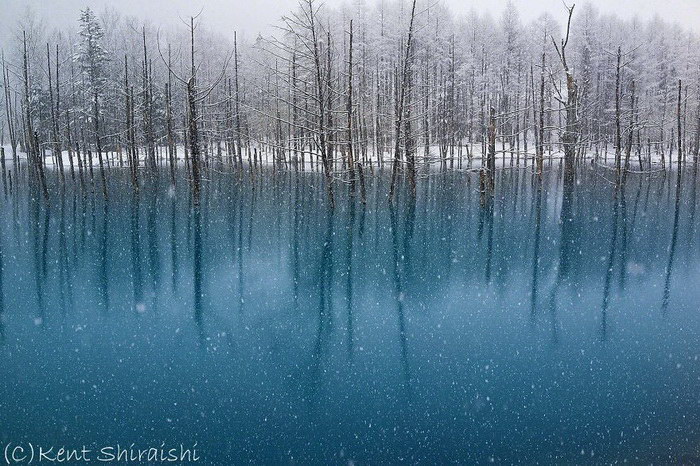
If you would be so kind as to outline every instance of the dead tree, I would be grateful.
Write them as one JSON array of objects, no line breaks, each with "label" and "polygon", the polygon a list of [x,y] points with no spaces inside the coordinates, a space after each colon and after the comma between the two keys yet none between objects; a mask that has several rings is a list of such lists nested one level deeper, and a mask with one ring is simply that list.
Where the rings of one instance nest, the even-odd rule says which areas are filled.
[{"label": "dead tree", "polygon": [[126,54],[124,57],[124,77],[125,113],[125,129],[126,141],[127,159],[129,166],[132,184],[136,193],[139,191],[138,176],[138,162],[136,152],[133,127],[134,123],[133,118],[133,91],[129,84],[128,59]]},{"label": "dead tree", "polygon": [[412,198],[415,199],[417,191],[416,186],[416,143],[413,136],[412,125],[412,117],[413,81],[413,69],[409,66],[407,83],[405,113],[404,124],[406,163],[409,181],[409,185]]},{"label": "dead tree", "polygon": [[175,185],[176,148],[173,127],[172,95],[172,74],[170,70],[171,66],[170,63],[171,55],[170,46],[168,43],[168,76],[165,93],[166,101],[166,124],[167,138],[169,162],[171,175],[171,182]]},{"label": "dead tree", "polygon": [[[64,178],[62,154],[58,128],[57,105],[55,105],[52,80],[51,63],[51,57],[49,43],[46,44],[47,56],[48,83],[49,87],[51,125],[52,139],[52,151],[57,163],[62,181]],[[56,76],[57,84],[58,87],[58,76]],[[58,61],[56,65],[58,66]]]},{"label": "dead tree", "polygon": [[194,17],[190,17],[190,24],[191,48],[191,74],[186,83],[188,109],[187,119],[187,123],[192,172],[193,196],[193,201],[195,206],[199,206],[200,190],[200,158],[199,135],[197,123],[196,81],[195,48],[194,31],[195,33]]},{"label": "dead tree", "polygon": [[[330,207],[333,208],[335,204],[333,190],[333,166],[331,156],[332,146],[330,132],[332,121],[330,113],[332,92],[330,85],[331,58],[330,53],[330,34],[328,38],[328,48],[325,66],[323,54],[320,45],[319,28],[317,24],[318,9],[314,0],[301,0],[300,5],[300,12],[283,17],[284,26],[282,29],[295,39],[295,49],[290,49],[289,45],[277,40],[270,41],[272,45],[289,57],[294,56],[295,63],[297,58],[295,52],[297,43],[301,45],[298,58],[308,60],[308,64],[297,63],[301,69],[313,74],[314,85],[312,91],[308,91],[305,84],[302,94],[308,97],[304,102],[304,113],[308,116],[302,124],[310,142],[315,144],[319,151],[324,174],[324,180]],[[306,106],[309,99],[316,107],[315,111]]]},{"label": "dead tree", "polygon": [[237,153],[239,166],[239,170],[242,170],[243,163],[242,160],[241,125],[240,100],[239,77],[238,52],[237,43],[237,34],[234,30],[234,73],[235,95],[236,137]]},{"label": "dead tree", "polygon": [[46,181],[43,162],[38,142],[38,136],[34,131],[32,115],[32,108],[30,96],[29,70],[26,32],[23,31],[23,68],[24,90],[25,135],[28,157],[30,164],[33,168],[34,172],[38,179],[44,197],[47,201],[49,197]]},{"label": "dead tree", "polygon": [[146,147],[146,151],[148,166],[152,172],[156,169],[155,149],[154,144],[152,100],[151,89],[151,76],[147,50],[145,26],[142,30],[143,46],[143,66],[142,77],[143,109],[143,122]]},{"label": "dead tree", "polygon": [[15,113],[13,109],[13,104],[10,87],[9,74],[5,63],[4,54],[2,56],[2,64],[3,84],[5,103],[5,114],[7,122],[9,140],[12,152],[14,169],[17,170],[17,145],[18,143],[15,122]]},{"label": "dead tree", "polygon": [[700,85],[697,94],[698,100],[697,104],[696,115],[695,120],[696,118],[696,129],[694,138],[693,159],[693,163],[697,166],[698,162],[698,158],[700,154]]},{"label": "dead tree", "polygon": [[544,134],[545,112],[545,77],[546,55],[543,51],[542,58],[542,64],[540,80],[540,90],[539,113],[539,117],[537,145],[536,155],[537,159],[537,173],[541,178],[543,170],[544,150]]},{"label": "dead tree", "polygon": [[107,183],[104,166],[102,146],[100,133],[100,129],[99,120],[100,122],[99,97],[96,85],[94,86],[93,101],[93,114],[96,148],[98,155],[98,160],[102,185],[103,197],[108,198]]},{"label": "dead tree", "polygon": [[349,28],[349,39],[348,62],[348,79],[347,102],[346,108],[347,118],[347,162],[349,171],[351,194],[354,195],[355,191],[355,175],[353,149],[353,103],[352,99],[353,87],[353,21],[351,18]]},{"label": "dead tree", "polygon": [[489,116],[488,137],[488,154],[487,165],[488,185],[487,187],[488,191],[492,193],[495,187],[496,154],[496,130],[497,126],[496,119],[496,111],[494,107],[491,107]]},{"label": "dead tree", "polygon": [[627,175],[629,171],[629,166],[632,147],[633,141],[635,118],[635,83],[634,79],[631,83],[630,112],[629,124],[628,133],[628,139],[626,149],[625,158],[624,171],[622,175],[621,185],[624,186],[626,181]]},{"label": "dead tree", "polygon": [[678,81],[678,90],[677,113],[677,126],[678,148],[677,163],[680,174],[681,165],[683,158],[683,147],[682,140],[683,142],[682,131],[682,121],[681,116],[682,108],[682,82],[680,78]]},{"label": "dead tree", "polygon": [[335,165],[335,159],[334,155],[335,151],[334,136],[333,101],[333,97],[334,91],[332,87],[332,58],[331,54],[332,48],[331,36],[330,31],[327,31],[326,62],[326,68],[325,77],[326,81],[325,88],[326,86],[327,124],[327,142],[328,146],[327,151],[327,156],[330,162],[330,167],[333,169]]},{"label": "dead tree", "polygon": [[578,88],[577,83],[568,65],[566,55],[566,49],[569,39],[571,20],[575,5],[573,5],[568,9],[568,18],[565,38],[563,38],[559,47],[552,36],[552,41],[563,67],[566,76],[567,94],[567,98],[565,104],[566,118],[566,122],[562,137],[564,149],[564,172],[565,180],[572,183],[574,178],[574,167],[578,137],[578,124],[577,120],[578,104]]},{"label": "dead tree", "polygon": [[622,55],[621,51],[621,47],[618,47],[617,54],[616,79],[615,92],[615,162],[616,176],[619,182],[621,172],[621,153],[622,149],[621,126],[621,59]]},{"label": "dead tree", "polygon": [[410,56],[413,33],[413,29],[415,14],[416,0],[413,0],[409,25],[407,41],[405,49],[405,54],[402,65],[401,78],[400,85],[398,90],[397,107],[394,132],[395,133],[394,152],[391,180],[389,195],[389,202],[393,201],[401,154],[401,130],[403,122],[404,110],[404,106],[410,61]]},{"label": "dead tree", "polygon": [[191,170],[190,177],[192,186],[193,204],[198,207],[200,201],[201,183],[201,158],[200,137],[197,106],[203,103],[224,77],[233,53],[229,54],[225,59],[220,74],[206,87],[199,88],[197,82],[197,64],[195,60],[195,20],[199,15],[190,17],[188,28],[190,36],[190,76],[185,79],[176,74],[164,57],[160,49],[159,39],[157,41],[159,54],[169,73],[186,87],[186,111],[185,124],[187,135],[186,161],[189,160]]}]

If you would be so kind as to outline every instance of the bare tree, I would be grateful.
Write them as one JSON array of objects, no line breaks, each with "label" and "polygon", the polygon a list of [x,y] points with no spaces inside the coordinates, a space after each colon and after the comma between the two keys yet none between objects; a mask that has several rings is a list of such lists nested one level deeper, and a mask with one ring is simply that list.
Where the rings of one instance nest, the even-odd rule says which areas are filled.
[{"label": "bare tree", "polygon": [[393,202],[394,195],[397,176],[401,159],[401,131],[404,115],[404,107],[406,91],[407,86],[411,55],[414,23],[415,16],[416,0],[413,0],[412,5],[407,39],[402,62],[402,66],[400,80],[400,85],[398,92],[394,130],[394,149],[391,180],[389,195],[389,201]]},{"label": "bare tree", "polygon": [[570,6],[572,7],[567,7],[568,13],[568,18],[565,37],[562,39],[560,47],[556,42],[552,36],[552,41],[563,67],[566,76],[567,96],[565,104],[566,122],[562,137],[564,152],[565,179],[572,183],[574,176],[574,167],[579,131],[577,118],[578,106],[578,86],[568,64],[566,54],[566,49],[569,40],[571,21],[575,5]]}]

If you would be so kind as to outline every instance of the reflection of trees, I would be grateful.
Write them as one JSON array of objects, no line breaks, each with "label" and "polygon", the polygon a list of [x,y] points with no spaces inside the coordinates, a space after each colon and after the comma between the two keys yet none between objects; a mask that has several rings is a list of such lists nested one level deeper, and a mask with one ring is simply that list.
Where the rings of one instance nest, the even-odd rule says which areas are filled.
[{"label": "reflection of trees", "polygon": [[135,191],[132,197],[130,217],[131,258],[133,297],[133,306],[136,311],[141,312],[145,304],[143,300],[143,292],[141,264],[140,241],[139,208],[139,194]]},{"label": "reflection of trees", "polygon": [[202,305],[203,294],[202,271],[202,232],[201,209],[200,203],[193,203],[192,207],[193,227],[193,285],[194,293],[193,297],[194,309],[194,320],[196,325],[199,338],[199,344],[203,346],[205,339],[202,317],[203,313]]},{"label": "reflection of trees", "polygon": [[531,303],[531,318],[533,323],[536,316],[537,299],[538,297],[540,250],[541,224],[542,210],[542,176],[535,176],[535,212],[534,247],[532,269]]},{"label": "reflection of trees", "polygon": [[[612,230],[610,240],[610,252],[609,252],[603,287],[603,302],[601,308],[601,327],[600,329],[602,341],[607,339],[607,313],[609,305],[609,300],[613,271],[616,253],[618,230],[619,223],[618,218],[621,201],[619,197],[624,197],[624,191],[616,184],[614,189],[613,204]],[[623,221],[624,223],[624,214]]]},{"label": "reflection of trees", "polygon": [[[397,311],[399,334],[399,341],[401,352],[401,359],[404,381],[406,388],[410,390],[411,376],[410,368],[408,359],[406,323],[404,312],[404,304],[405,294],[403,282],[408,261],[407,257],[409,253],[408,249],[400,250],[398,234],[399,236],[396,214],[393,204],[389,204],[391,226],[392,244],[393,274]],[[408,206],[409,211],[407,217],[407,227],[412,228],[412,220],[408,220],[413,216],[414,207]],[[410,233],[404,229],[404,239],[413,233]],[[412,203],[416,200],[412,199],[405,202]],[[404,245],[409,244],[406,241]]]},{"label": "reflection of trees", "polygon": [[[8,216],[1,258],[6,263],[15,247],[24,253],[18,261],[27,280],[32,316],[41,322],[55,304],[57,310],[70,310],[72,299],[86,296],[99,301],[100,307],[111,310],[130,300],[139,313],[151,306],[150,287],[162,304],[169,287],[160,267],[171,261],[173,295],[187,277],[194,278],[194,305],[187,311],[203,336],[202,317],[210,330],[222,296],[207,296],[209,270],[233,271],[226,288],[231,308],[249,308],[248,318],[255,319],[265,297],[274,300],[278,295],[269,292],[270,282],[257,283],[261,262],[270,259],[281,269],[269,271],[289,278],[284,303],[270,302],[270,308],[293,307],[298,320],[313,318],[310,347],[304,347],[322,367],[334,323],[340,319],[347,333],[337,335],[349,357],[359,348],[367,294],[375,286],[387,286],[395,303],[404,379],[411,382],[408,349],[409,311],[431,308],[432,300],[448,291],[458,299],[473,299],[483,282],[530,290],[529,305],[532,322],[544,318],[555,340],[565,287],[576,280],[584,283],[581,291],[568,288],[569,293],[593,291],[599,300],[600,333],[606,338],[613,295],[618,287],[626,295],[636,273],[625,265],[654,266],[664,274],[663,312],[669,307],[671,278],[684,249],[695,240],[695,199],[684,209],[681,197],[694,197],[694,185],[684,194],[680,178],[649,177],[627,182],[624,195],[592,174],[576,186],[562,184],[561,172],[547,171],[542,179],[512,172],[501,172],[501,196],[485,198],[482,205],[461,174],[426,176],[413,203],[400,196],[390,210],[381,193],[387,179],[370,177],[367,206],[340,197],[334,213],[329,213],[316,191],[320,174],[310,172],[288,177],[279,172],[273,183],[245,179],[228,186],[215,172],[203,188],[200,206],[193,210],[187,197],[172,195],[157,185],[139,192],[123,191],[116,182],[109,200],[93,199],[67,186],[52,208],[34,200],[19,202],[11,190],[5,212]],[[9,312],[15,275],[6,268],[2,272],[1,305]],[[332,314],[333,274],[342,271],[336,282],[342,317]],[[681,213],[688,214],[688,225],[681,225]],[[114,270],[128,272],[122,282]],[[690,171],[682,181],[693,179]]]},{"label": "reflection of trees", "polygon": [[58,260],[59,274],[59,296],[61,313],[64,318],[66,314],[67,302],[72,302],[72,284],[66,238],[67,234],[66,223],[66,196],[65,189],[60,189],[60,203],[58,235],[59,245],[59,256]]},{"label": "reflection of trees", "polygon": [[300,212],[301,206],[299,194],[299,180],[297,177],[294,184],[293,211],[292,216],[293,216],[292,249],[292,294],[294,311],[298,313],[299,305],[299,291],[300,269],[299,242],[300,218]]},{"label": "reflection of trees", "polygon": [[[693,172],[691,184],[690,206],[690,210],[688,226],[688,240],[691,245],[694,242],[697,228],[695,224],[696,208],[697,200],[698,170],[698,163],[693,163]],[[697,248],[692,248],[696,251],[697,251]]]},{"label": "reflection of trees", "polygon": [[481,208],[479,212],[478,237],[480,241],[484,228],[487,229],[486,259],[485,268],[485,280],[487,284],[491,284],[493,247],[494,205],[493,196],[481,196]]},{"label": "reflection of trees", "polygon": [[102,222],[102,234],[100,240],[100,254],[99,283],[101,301],[101,305],[105,312],[109,310],[108,274],[108,231],[109,207],[109,203],[106,199],[103,203]]},{"label": "reflection of trees", "polygon": [[147,238],[148,260],[151,282],[151,289],[153,296],[153,306],[155,312],[158,308],[159,285],[160,279],[160,260],[158,236],[156,227],[157,219],[157,206],[158,198],[157,193],[158,189],[155,184],[155,180],[150,180],[153,184],[149,189],[154,192],[148,193],[148,203],[146,207],[146,220]]},{"label": "reflection of trees", "polygon": [[348,357],[352,360],[354,344],[353,325],[353,250],[354,240],[353,236],[355,223],[355,199],[351,197],[349,208],[349,219],[346,228],[347,232],[346,257],[346,294],[347,316],[347,343]]},{"label": "reflection of trees", "polygon": [[4,281],[3,283],[4,267],[3,242],[5,236],[2,231],[2,227],[0,224],[0,345],[5,343],[5,316],[4,293]]},{"label": "reflection of trees", "polygon": [[326,224],[321,251],[320,266],[318,278],[318,322],[315,341],[313,348],[311,370],[312,391],[311,400],[314,401],[320,384],[321,369],[321,365],[323,357],[332,328],[332,296],[333,276],[332,272],[333,268],[333,231],[334,209],[328,207],[326,215]]},{"label": "reflection of trees", "polygon": [[[639,181],[637,185],[631,220],[628,221],[628,216],[625,207],[623,210],[623,218],[625,222],[626,233],[625,234],[625,240],[623,243],[623,251],[621,262],[623,265],[620,271],[620,289],[624,291],[626,284],[626,278],[628,271],[627,265],[628,243],[629,245],[628,238],[632,240],[637,224],[638,216],[643,184],[642,183],[642,177],[639,177]],[[630,226],[626,226],[628,222]],[[625,197],[623,196],[623,201]]]},{"label": "reflection of trees", "polygon": [[37,303],[37,313],[35,317],[39,323],[43,325],[46,311],[45,292],[45,286],[47,274],[47,256],[50,213],[50,204],[46,203],[42,216],[42,211],[39,199],[33,197],[29,200],[31,212],[30,229],[30,235],[32,239],[34,273]]},{"label": "reflection of trees", "polygon": [[177,284],[179,280],[179,263],[177,243],[177,204],[176,197],[174,194],[171,199],[171,219],[170,225],[171,229],[170,233],[171,245],[172,278],[171,288],[174,293],[177,289]]},{"label": "reflection of trees", "polygon": [[551,324],[552,342],[558,344],[558,328],[557,305],[558,292],[562,284],[569,283],[572,260],[571,253],[577,243],[575,227],[575,219],[573,214],[574,200],[574,182],[573,178],[569,176],[565,176],[563,182],[561,212],[559,221],[561,230],[560,239],[559,261],[555,281],[550,294],[549,303]]},{"label": "reflection of trees", "polygon": [[667,311],[670,299],[670,288],[672,271],[676,250],[679,226],[679,220],[681,193],[681,182],[682,178],[680,164],[679,166],[676,179],[676,187],[674,207],[674,217],[671,240],[669,251],[668,262],[666,268],[661,311],[664,315]]}]

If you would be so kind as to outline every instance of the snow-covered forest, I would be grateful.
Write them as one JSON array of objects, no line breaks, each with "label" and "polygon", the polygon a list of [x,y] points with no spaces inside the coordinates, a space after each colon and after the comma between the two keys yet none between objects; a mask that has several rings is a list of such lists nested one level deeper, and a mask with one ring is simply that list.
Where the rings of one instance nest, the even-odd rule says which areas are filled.
[{"label": "snow-covered forest", "polygon": [[0,0],[0,218],[0,453],[7,464],[31,461],[202,464],[700,464],[700,286],[700,134],[700,0],[416,0]]},{"label": "snow-covered forest", "polygon": [[3,50],[2,170],[7,172],[6,158],[17,166],[24,157],[48,196],[45,171],[49,165],[60,169],[61,179],[92,180],[108,195],[110,169],[129,168],[133,184],[160,165],[169,168],[174,182],[177,163],[184,163],[196,191],[203,173],[220,165],[243,174],[271,165],[274,169],[323,171],[331,200],[335,183],[364,184],[364,175],[385,166],[392,171],[391,198],[397,177],[406,177],[415,194],[415,183],[427,167],[484,170],[487,188],[497,166],[529,166],[540,172],[545,161],[563,157],[569,166],[584,161],[616,167],[618,174],[632,170],[655,171],[696,159],[700,148],[700,56],[696,34],[656,18],[647,22],[602,15],[589,5],[562,6],[560,17],[544,14],[533,23],[524,23],[512,3],[496,19],[476,12],[457,17],[438,2],[418,1],[351,2],[335,9],[313,0],[302,0],[296,9],[283,15],[272,35],[237,41],[236,31],[214,32],[195,15],[171,30],[113,11],[76,10],[76,22],[59,30],[45,31],[39,18],[29,13],[14,24],[14,40]]}]

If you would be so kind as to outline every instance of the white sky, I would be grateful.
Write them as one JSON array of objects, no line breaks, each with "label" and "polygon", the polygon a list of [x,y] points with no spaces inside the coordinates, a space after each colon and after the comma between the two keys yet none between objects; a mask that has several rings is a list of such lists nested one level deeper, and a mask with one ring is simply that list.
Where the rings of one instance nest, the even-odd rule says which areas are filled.
[{"label": "white sky", "polygon": [[[12,29],[12,18],[23,13],[28,5],[42,18],[48,28],[76,23],[80,9],[87,5],[99,12],[106,6],[110,5],[125,14],[148,18],[158,25],[179,21],[178,16],[186,17],[204,8],[203,17],[209,26],[223,33],[236,30],[250,37],[261,31],[268,31],[271,24],[275,24],[281,15],[294,7],[298,0],[0,0],[0,44],[5,44]],[[678,23],[685,28],[700,32],[700,0],[579,0],[580,6],[585,2],[593,3],[601,13],[614,13],[623,18],[637,16],[641,19],[647,19],[657,14],[668,21]],[[561,0],[512,0],[517,7],[523,21],[533,20],[545,11],[561,18],[565,13]],[[508,0],[437,0],[445,3],[456,13],[466,13],[473,8],[480,12],[489,11],[495,18],[502,12]],[[329,5],[339,5],[345,0],[324,0]],[[382,0],[365,0],[369,3]]]}]

